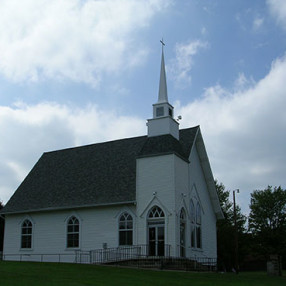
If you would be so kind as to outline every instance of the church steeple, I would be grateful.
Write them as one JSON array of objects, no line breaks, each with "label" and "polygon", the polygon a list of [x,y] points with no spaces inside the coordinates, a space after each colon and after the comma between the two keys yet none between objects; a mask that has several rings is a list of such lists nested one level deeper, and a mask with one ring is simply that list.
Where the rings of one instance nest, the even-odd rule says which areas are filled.
[{"label": "church steeple", "polygon": [[169,134],[179,140],[179,124],[173,117],[173,107],[168,101],[167,87],[166,78],[165,66],[164,57],[164,52],[163,48],[165,44],[161,39],[162,48],[161,65],[160,73],[159,90],[158,99],[157,103],[153,104],[153,118],[148,120],[147,127],[148,125],[148,135],[149,137],[161,135]]},{"label": "church steeple", "polygon": [[167,86],[166,79],[165,65],[164,58],[164,52],[163,48],[165,44],[164,44],[163,40],[159,41],[162,43],[162,48],[161,65],[160,77],[159,90],[158,99],[158,103],[167,102],[168,102]]}]

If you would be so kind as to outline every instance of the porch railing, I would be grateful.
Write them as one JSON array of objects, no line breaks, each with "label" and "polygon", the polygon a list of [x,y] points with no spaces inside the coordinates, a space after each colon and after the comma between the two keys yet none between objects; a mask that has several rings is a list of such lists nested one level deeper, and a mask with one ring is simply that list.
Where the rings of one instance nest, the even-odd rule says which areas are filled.
[{"label": "porch railing", "polygon": [[99,264],[108,263],[127,260],[132,260],[140,258],[153,257],[170,257],[170,245],[165,244],[157,248],[152,248],[148,245],[125,246],[113,248],[99,249],[88,251],[76,251],[76,263],[86,263]]}]

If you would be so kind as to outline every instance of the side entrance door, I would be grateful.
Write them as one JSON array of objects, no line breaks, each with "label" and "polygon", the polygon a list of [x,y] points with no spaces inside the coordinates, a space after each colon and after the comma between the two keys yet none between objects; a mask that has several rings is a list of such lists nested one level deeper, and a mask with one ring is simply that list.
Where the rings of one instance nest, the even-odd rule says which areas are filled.
[{"label": "side entrance door", "polygon": [[154,225],[149,225],[149,255],[152,256],[164,256],[165,252],[164,250],[165,240],[165,231],[164,224],[158,224]]}]

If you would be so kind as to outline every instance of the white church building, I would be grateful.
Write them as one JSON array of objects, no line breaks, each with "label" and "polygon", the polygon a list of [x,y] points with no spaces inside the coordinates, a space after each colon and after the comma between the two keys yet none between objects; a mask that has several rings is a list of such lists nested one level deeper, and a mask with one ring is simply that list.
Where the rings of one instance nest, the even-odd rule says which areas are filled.
[{"label": "white church building", "polygon": [[174,109],[168,100],[163,49],[162,51],[158,101],[153,106],[153,116],[147,123],[148,132],[146,136],[135,137],[44,153],[15,192],[1,212],[5,217],[5,226],[3,259],[8,260],[52,261],[75,262],[81,254],[89,254],[89,262],[97,262],[92,254],[101,254],[101,263],[125,253],[132,253],[133,258],[142,255],[146,257],[184,257],[194,259],[198,257],[217,258],[216,222],[223,217],[209,161],[199,126],[179,130],[179,123],[174,118]]}]

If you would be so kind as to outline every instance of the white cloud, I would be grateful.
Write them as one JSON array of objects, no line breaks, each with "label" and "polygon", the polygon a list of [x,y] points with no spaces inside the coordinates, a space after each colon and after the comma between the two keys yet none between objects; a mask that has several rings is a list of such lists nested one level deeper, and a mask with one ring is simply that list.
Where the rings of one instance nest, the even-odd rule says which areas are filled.
[{"label": "white cloud", "polygon": [[262,26],[264,22],[264,18],[258,17],[256,17],[253,22],[253,30],[255,31],[259,30]]},{"label": "white cloud", "polygon": [[167,67],[169,74],[171,79],[175,80],[176,85],[183,88],[191,82],[191,77],[190,73],[193,66],[193,58],[201,49],[205,49],[208,45],[207,43],[199,40],[189,41],[187,44],[177,43],[175,49],[176,58],[171,60]]},{"label": "white cloud", "polygon": [[267,3],[270,9],[270,11],[279,24],[282,25],[283,28],[286,29],[286,1],[284,0],[267,0]]},{"label": "white cloud", "polygon": [[145,134],[146,130],[145,121],[138,118],[128,117],[118,115],[115,111],[107,111],[100,109],[95,105],[91,105],[81,109],[70,106],[55,104],[57,103],[44,103],[36,105],[27,105],[19,102],[15,107],[10,107],[0,106],[0,132],[1,136],[0,145],[0,200],[6,202],[39,158],[43,152],[48,151],[121,138]]},{"label": "white cloud", "polygon": [[234,90],[236,91],[240,91],[248,89],[256,84],[253,78],[251,77],[250,79],[246,78],[245,74],[240,72],[236,80],[235,81],[234,86]]},{"label": "white cloud", "polygon": [[286,171],[285,158],[286,134],[286,115],[285,111],[286,101],[285,91],[286,65],[286,56],[273,62],[271,69],[267,76],[255,83],[245,78],[242,73],[237,80],[244,86],[245,82],[250,82],[247,88],[227,90],[218,85],[206,89],[203,97],[185,106],[181,106],[178,111],[183,117],[181,123],[183,127],[201,125],[203,134],[215,177],[230,189],[241,188],[240,198],[244,212],[248,210],[249,194],[255,189],[264,188],[268,185],[281,185],[286,187],[286,180],[285,175]]},{"label": "white cloud", "polygon": [[[256,83],[249,79],[241,72],[232,89],[228,90],[219,85],[207,88],[202,97],[185,106],[176,105],[176,113],[182,115],[181,128],[188,127],[200,124],[213,171],[216,178],[225,184],[228,189],[240,188],[241,192],[238,199],[244,211],[248,211],[249,195],[254,189],[263,188],[269,184],[286,186],[285,172],[286,118],[285,108],[286,100],[284,89],[286,74],[286,57],[275,60],[267,76]],[[146,134],[145,119],[124,116],[120,116],[116,111],[103,110],[94,104],[81,108],[48,102],[35,105],[30,105],[19,103],[12,107],[0,106],[0,132],[1,136],[0,145],[0,199],[6,202],[24,177],[29,171],[44,151],[46,151],[138,135]]]},{"label": "white cloud", "polygon": [[14,81],[37,81],[45,79],[55,79],[59,80],[66,79],[78,82],[84,82],[96,86],[100,83],[102,73],[117,72],[139,64],[146,58],[147,51],[144,45],[138,46],[134,41],[139,30],[148,26],[155,14],[164,11],[170,1],[156,0],[147,1],[139,0],[96,1],[90,0],[83,1],[79,0],[64,0],[60,1],[54,0],[47,1],[43,0],[25,0],[20,2],[16,0],[2,0],[0,4],[0,72],[7,78]]}]

